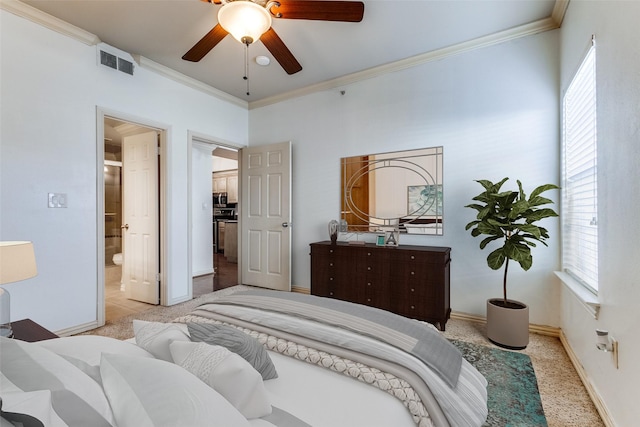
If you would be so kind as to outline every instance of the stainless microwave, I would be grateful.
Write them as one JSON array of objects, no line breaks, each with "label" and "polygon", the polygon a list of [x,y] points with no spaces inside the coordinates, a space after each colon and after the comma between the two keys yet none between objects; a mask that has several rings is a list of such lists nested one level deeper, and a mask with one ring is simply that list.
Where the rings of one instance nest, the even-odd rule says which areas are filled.
[{"label": "stainless microwave", "polygon": [[214,207],[226,207],[227,203],[228,197],[226,192],[216,192],[218,193],[213,193],[213,203]]}]

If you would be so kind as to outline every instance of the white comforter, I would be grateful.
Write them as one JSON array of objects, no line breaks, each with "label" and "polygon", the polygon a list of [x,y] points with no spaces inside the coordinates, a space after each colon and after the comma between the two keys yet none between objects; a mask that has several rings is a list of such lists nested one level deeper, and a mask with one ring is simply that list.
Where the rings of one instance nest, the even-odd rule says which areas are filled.
[{"label": "white comforter", "polygon": [[[197,315],[203,312],[217,313],[229,319],[239,319],[253,325],[258,325],[277,330],[283,328],[298,336],[303,336],[319,342],[330,342],[346,349],[350,348],[386,360],[403,360],[407,367],[422,379],[437,402],[427,401],[427,397],[423,396],[423,403],[427,409],[432,422],[437,426],[448,425],[457,427],[482,425],[487,416],[487,395],[486,391],[487,381],[473,366],[463,359],[457,386],[451,389],[437,374],[416,358],[410,356],[398,349],[374,339],[359,335],[344,329],[336,328],[318,323],[277,313],[244,307],[219,305],[202,305],[194,314]],[[426,323],[424,327],[434,327]]]}]

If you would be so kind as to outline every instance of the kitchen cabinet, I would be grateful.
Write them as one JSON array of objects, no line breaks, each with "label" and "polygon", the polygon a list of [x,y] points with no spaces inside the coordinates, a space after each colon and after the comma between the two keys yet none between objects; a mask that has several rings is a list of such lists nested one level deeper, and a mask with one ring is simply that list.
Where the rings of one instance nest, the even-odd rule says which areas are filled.
[{"label": "kitchen cabinet", "polygon": [[238,234],[237,221],[226,221],[226,228],[224,246],[224,255],[228,262],[233,263],[238,263]]},{"label": "kitchen cabinet", "polygon": [[228,203],[238,203],[238,176],[236,171],[236,175],[231,175],[227,177],[227,187],[228,199]]},{"label": "kitchen cabinet", "polygon": [[213,190],[211,190],[215,193],[227,192],[227,177],[220,177],[216,176],[219,174],[215,173],[214,172],[214,176],[212,180],[213,182]]},{"label": "kitchen cabinet", "polygon": [[227,203],[238,203],[238,173],[236,169],[232,171],[216,172],[213,173],[212,184],[214,193],[227,193]]},{"label": "kitchen cabinet", "polygon": [[434,324],[444,331],[446,323],[450,316],[450,247],[438,247],[401,245],[395,247],[377,246],[373,244],[356,245],[340,242],[333,244],[326,241],[311,244],[311,294],[353,302],[383,309],[408,317],[426,321]]}]

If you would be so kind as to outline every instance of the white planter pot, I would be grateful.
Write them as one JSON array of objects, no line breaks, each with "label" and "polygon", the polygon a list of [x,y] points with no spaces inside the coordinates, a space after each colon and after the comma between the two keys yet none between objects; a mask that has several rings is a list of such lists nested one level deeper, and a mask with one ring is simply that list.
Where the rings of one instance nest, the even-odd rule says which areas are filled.
[{"label": "white planter pot", "polygon": [[529,309],[527,305],[518,301],[512,300],[507,300],[509,307],[503,307],[503,298],[487,299],[487,337],[492,343],[505,348],[520,350],[527,347],[529,340]]}]

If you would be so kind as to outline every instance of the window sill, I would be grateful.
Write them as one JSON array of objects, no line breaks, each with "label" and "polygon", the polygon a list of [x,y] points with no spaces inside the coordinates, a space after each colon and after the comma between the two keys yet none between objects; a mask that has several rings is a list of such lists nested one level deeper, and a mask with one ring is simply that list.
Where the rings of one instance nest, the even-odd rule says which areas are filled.
[{"label": "window sill", "polygon": [[587,311],[592,315],[594,319],[598,319],[600,304],[598,297],[565,272],[556,271],[555,274],[562,282],[574,295]]}]

